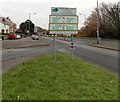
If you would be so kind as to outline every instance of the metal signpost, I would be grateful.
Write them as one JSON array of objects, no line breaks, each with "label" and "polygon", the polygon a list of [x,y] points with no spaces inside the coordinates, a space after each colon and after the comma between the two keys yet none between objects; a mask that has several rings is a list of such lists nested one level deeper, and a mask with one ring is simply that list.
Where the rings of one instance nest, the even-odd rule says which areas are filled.
[{"label": "metal signpost", "polygon": [[53,35],[53,59],[55,62],[55,35]]},{"label": "metal signpost", "polygon": [[71,34],[72,39],[71,43],[72,45],[70,46],[71,54],[72,58],[71,56],[71,60],[73,60],[73,51],[74,47],[73,46],[74,44],[73,43],[73,34],[78,34],[78,16],[76,14],[76,8],[70,8],[56,7],[52,7],[51,10],[51,15],[49,15],[49,34],[53,35],[53,60],[55,60],[55,35],[58,34]]},{"label": "metal signpost", "polygon": [[71,56],[71,61],[73,61],[73,51],[75,48],[74,47],[75,45],[73,41],[73,34],[71,34],[71,42],[70,46]]}]

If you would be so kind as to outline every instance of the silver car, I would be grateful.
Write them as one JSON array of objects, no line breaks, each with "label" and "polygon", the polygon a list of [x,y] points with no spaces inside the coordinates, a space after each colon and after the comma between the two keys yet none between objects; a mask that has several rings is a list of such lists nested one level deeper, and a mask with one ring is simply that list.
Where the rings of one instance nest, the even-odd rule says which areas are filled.
[{"label": "silver car", "polygon": [[38,35],[33,35],[30,37],[34,40],[39,40],[39,39]]}]

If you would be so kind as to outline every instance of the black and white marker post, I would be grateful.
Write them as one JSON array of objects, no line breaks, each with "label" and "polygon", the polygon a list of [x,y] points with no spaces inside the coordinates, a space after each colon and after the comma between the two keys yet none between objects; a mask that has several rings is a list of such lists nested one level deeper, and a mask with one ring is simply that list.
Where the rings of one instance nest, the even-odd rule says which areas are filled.
[{"label": "black and white marker post", "polygon": [[73,55],[74,45],[73,38],[73,34],[71,34],[71,42],[70,47],[71,57],[71,61],[73,61]]},{"label": "black and white marker post", "polygon": [[56,57],[55,59],[55,33],[53,36],[53,59],[55,62]]}]

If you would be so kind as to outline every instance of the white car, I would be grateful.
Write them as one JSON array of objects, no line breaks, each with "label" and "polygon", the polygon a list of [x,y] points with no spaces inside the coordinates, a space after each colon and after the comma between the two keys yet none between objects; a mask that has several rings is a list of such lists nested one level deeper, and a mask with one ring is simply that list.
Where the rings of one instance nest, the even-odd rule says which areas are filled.
[{"label": "white car", "polygon": [[[56,37],[58,35],[56,34],[55,34]],[[54,36],[54,35],[50,35],[53,36]]]},{"label": "white car", "polygon": [[31,35],[31,39],[32,38],[36,35]]},{"label": "white car", "polygon": [[17,35],[16,38],[19,39],[22,37],[19,35]]},{"label": "white car", "polygon": [[2,40],[2,37],[0,37],[0,40]]}]

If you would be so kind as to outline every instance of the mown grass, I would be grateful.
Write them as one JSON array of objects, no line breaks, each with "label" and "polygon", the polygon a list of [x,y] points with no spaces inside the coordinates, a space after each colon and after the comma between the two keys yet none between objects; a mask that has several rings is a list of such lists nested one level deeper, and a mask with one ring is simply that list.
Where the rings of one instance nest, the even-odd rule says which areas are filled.
[{"label": "mown grass", "polygon": [[88,63],[83,61],[76,57],[74,57],[74,61],[72,63],[70,60],[70,55],[66,53],[57,53],[57,60],[54,62],[52,59],[52,54],[50,54],[43,56],[30,60],[27,61],[13,68],[9,71],[4,74],[3,75],[3,90],[2,92],[3,96],[3,100],[117,100],[118,98],[118,76],[112,75],[111,73],[107,72],[100,68],[96,66],[89,64]]}]

